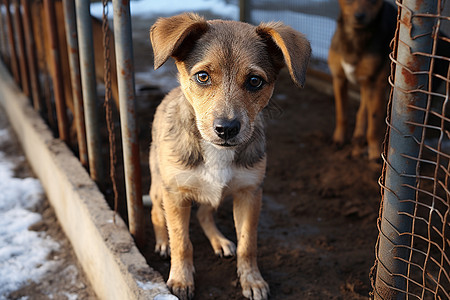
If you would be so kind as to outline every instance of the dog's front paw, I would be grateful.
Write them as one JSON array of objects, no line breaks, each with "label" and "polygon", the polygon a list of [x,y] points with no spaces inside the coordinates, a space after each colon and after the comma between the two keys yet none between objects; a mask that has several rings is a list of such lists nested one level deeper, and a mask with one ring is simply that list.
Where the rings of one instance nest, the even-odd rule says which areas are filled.
[{"label": "dog's front paw", "polygon": [[222,257],[227,257],[234,256],[236,253],[236,245],[231,241],[225,238],[218,238],[216,239],[211,241],[212,246],[216,255]]},{"label": "dog's front paw", "polygon": [[166,242],[157,242],[155,246],[155,253],[159,254],[161,257],[166,258],[170,256],[170,248],[168,243]]},{"label": "dog's front paw", "polygon": [[167,285],[172,293],[176,296],[181,300],[188,300],[193,299],[194,295],[194,285],[193,281],[191,282],[177,281],[179,280],[169,278],[168,282],[167,280]]},{"label": "dog's front paw", "polygon": [[254,300],[264,300],[268,298],[270,292],[268,284],[264,280],[258,271],[256,272],[245,272],[240,275],[240,282],[242,289],[243,296],[249,299]]},{"label": "dog's front paw", "polygon": [[345,143],[345,131],[341,130],[337,128],[336,128],[333,135],[333,140],[334,144],[338,147],[342,147]]}]

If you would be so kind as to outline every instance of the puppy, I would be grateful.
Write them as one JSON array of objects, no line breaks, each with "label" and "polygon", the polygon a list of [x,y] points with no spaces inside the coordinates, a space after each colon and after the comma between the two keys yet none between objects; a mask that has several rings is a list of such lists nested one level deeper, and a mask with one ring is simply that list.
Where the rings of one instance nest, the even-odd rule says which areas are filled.
[{"label": "puppy", "polygon": [[381,152],[381,142],[385,127],[384,120],[387,98],[388,83],[387,79],[390,72],[389,64],[390,42],[395,34],[397,10],[394,6],[382,0],[339,0],[341,12],[337,22],[337,28],[332,40],[329,52],[328,62],[333,78],[333,86],[335,98],[336,124],[333,136],[334,142],[338,145],[343,145],[346,139],[348,123],[347,108],[347,94],[348,82],[359,86],[361,95],[361,102],[357,113],[355,129],[353,135],[354,144],[352,154],[356,156],[362,155],[366,139],[368,146],[368,155],[370,160],[378,160]]},{"label": "puppy", "polygon": [[[269,292],[269,287],[262,277],[257,265],[257,228],[262,196],[262,186],[266,165],[265,138],[262,111],[268,104],[273,92],[276,78],[281,67],[286,63],[293,81],[302,87],[310,54],[310,44],[303,35],[289,27],[278,23],[261,24],[257,27],[240,22],[216,20],[208,21],[194,14],[183,14],[174,17],[158,19],[149,32],[153,48],[155,69],[159,68],[170,56],[175,59],[181,87],[176,88],[167,95],[157,109],[152,128],[152,142],[150,152],[151,185],[150,194],[153,204],[151,215],[156,239],[155,251],[164,256],[171,255],[171,267],[167,286],[181,299],[192,299],[194,292],[193,248],[189,238],[189,221],[192,201],[199,203],[197,217],[216,254],[227,256],[237,254],[237,271],[244,296],[251,299],[267,299]],[[227,195],[233,196],[233,211],[237,237],[237,247],[220,233],[213,220],[213,213]]]}]

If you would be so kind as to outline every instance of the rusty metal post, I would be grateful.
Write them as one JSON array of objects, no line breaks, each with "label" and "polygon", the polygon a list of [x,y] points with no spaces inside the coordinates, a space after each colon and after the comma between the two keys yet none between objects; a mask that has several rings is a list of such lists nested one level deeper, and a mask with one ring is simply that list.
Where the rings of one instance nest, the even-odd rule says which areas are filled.
[{"label": "rusty metal post", "polygon": [[375,288],[375,299],[407,299],[408,287],[408,269],[410,263],[412,218],[414,211],[415,190],[407,186],[416,186],[417,161],[411,158],[418,157],[420,142],[422,138],[422,128],[413,124],[423,124],[424,114],[420,108],[426,108],[427,94],[418,92],[421,86],[427,87],[428,81],[427,71],[430,65],[430,59],[417,53],[431,53],[432,45],[431,33],[435,22],[433,18],[414,16],[423,13],[431,13],[436,11],[437,4],[436,0],[425,1],[421,0],[404,0],[400,5],[401,12],[395,73],[391,113],[390,119],[389,140],[386,162],[385,185],[383,191],[383,202],[378,249],[378,258]]},{"label": "rusty metal post", "polygon": [[[0,40],[1,46],[0,44],[1,54],[2,58],[5,64],[9,65],[9,58],[7,54],[7,48],[6,35],[5,26],[4,17],[3,13],[0,13]],[[4,3],[0,2],[0,11],[2,11],[3,4]]]},{"label": "rusty metal post", "polygon": [[239,0],[239,8],[240,12],[239,19],[242,23],[243,22],[251,23],[251,12],[250,7],[251,1],[249,0]]},{"label": "rusty metal post", "polygon": [[46,30],[49,37],[51,56],[51,62],[49,62],[51,69],[51,73],[53,84],[54,95],[55,97],[56,111],[58,122],[58,126],[59,138],[69,144],[69,135],[68,120],[66,110],[66,105],[62,79],[62,73],[60,60],[59,45],[55,11],[54,0],[44,0],[44,7],[46,23]]},{"label": "rusty metal post", "polygon": [[25,95],[30,96],[30,89],[29,80],[28,67],[25,45],[24,33],[20,5],[20,0],[13,0],[14,12],[14,24],[16,31],[16,35],[18,46],[17,53],[19,61],[20,72],[22,85],[22,89]]},{"label": "rusty metal post", "polygon": [[98,109],[97,105],[98,101],[96,89],[95,69],[92,28],[92,19],[90,13],[90,0],[76,0],[76,19],[78,38],[80,65],[84,111],[86,126],[86,132],[87,146],[90,174],[92,179],[98,183],[102,181],[104,177],[103,165],[102,161],[98,115]]},{"label": "rusty metal post", "polygon": [[77,138],[80,162],[86,167],[88,166],[87,148],[86,141],[86,133],[83,102],[82,94],[78,48],[78,39],[76,23],[75,7],[74,0],[63,0],[64,15],[68,54],[70,66],[72,89],[74,105],[74,120],[77,131]]},{"label": "rusty metal post", "polygon": [[11,70],[14,78],[17,84],[21,85],[20,79],[20,75],[19,64],[16,50],[14,32],[12,21],[12,18],[10,10],[10,4],[9,0],[4,0],[5,5],[6,9],[6,20],[8,31],[8,36],[9,48],[11,60]]},{"label": "rusty metal post", "polygon": [[136,240],[138,245],[143,245],[145,236],[145,231],[143,219],[143,209],[141,185],[141,174],[139,148],[136,120],[135,88],[132,38],[130,8],[128,0],[119,1],[113,0],[114,16],[115,49],[117,61],[118,86],[119,92],[120,112],[122,139],[124,159],[125,177],[129,223],[129,230]]},{"label": "rusty metal post", "polygon": [[35,110],[39,111],[42,109],[40,88],[38,70],[37,63],[35,42],[33,32],[31,18],[30,5],[29,0],[22,0],[23,12],[23,20],[25,39],[26,44],[25,46],[27,53],[28,64],[29,70],[31,92],[33,103]]}]

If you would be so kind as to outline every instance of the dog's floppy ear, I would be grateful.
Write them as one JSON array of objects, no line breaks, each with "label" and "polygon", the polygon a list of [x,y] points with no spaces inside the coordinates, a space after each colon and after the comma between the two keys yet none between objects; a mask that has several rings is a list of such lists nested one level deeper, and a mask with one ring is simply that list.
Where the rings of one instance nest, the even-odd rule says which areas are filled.
[{"label": "dog's floppy ear", "polygon": [[150,31],[150,39],[152,44],[154,55],[154,68],[158,69],[161,65],[165,63],[170,56],[177,58],[183,54],[183,49],[179,49],[182,43],[190,39],[196,39],[208,29],[208,25],[205,19],[195,14],[187,13],[166,18],[159,18],[151,28]]},{"label": "dog's floppy ear", "polygon": [[261,23],[256,29],[257,34],[266,39],[270,39],[281,51],[284,59],[284,62],[287,66],[292,79],[298,86],[303,87],[305,80],[306,71],[309,61],[311,53],[311,49],[309,41],[305,37],[304,35],[288,26],[278,22],[272,22],[270,23]]}]

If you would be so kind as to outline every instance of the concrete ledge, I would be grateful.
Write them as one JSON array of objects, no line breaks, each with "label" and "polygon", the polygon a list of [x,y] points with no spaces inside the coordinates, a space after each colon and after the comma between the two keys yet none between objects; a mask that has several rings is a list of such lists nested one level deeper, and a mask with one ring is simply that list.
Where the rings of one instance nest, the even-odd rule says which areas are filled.
[{"label": "concrete ledge", "polygon": [[64,143],[54,138],[46,125],[37,113],[32,108],[29,100],[19,89],[11,77],[4,65],[0,63],[0,103],[4,108],[26,154],[28,161],[41,182],[61,224],[74,249],[75,253],[94,289],[100,299],[178,299],[169,293],[161,275],[149,267],[144,258],[138,250],[123,220],[117,215],[115,225],[113,221],[113,212],[100,192],[85,170]]}]

